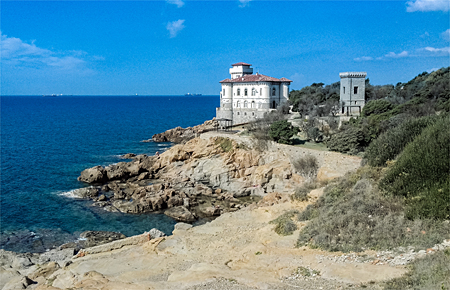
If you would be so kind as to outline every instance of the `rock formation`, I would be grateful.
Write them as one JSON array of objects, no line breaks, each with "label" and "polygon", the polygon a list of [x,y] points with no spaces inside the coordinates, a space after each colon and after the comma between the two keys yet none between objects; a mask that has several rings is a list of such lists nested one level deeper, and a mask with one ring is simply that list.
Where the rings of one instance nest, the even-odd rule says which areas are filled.
[{"label": "rock formation", "polygon": [[218,122],[214,118],[211,120],[206,120],[203,124],[192,127],[183,128],[181,127],[177,127],[173,129],[168,130],[164,132],[153,135],[151,139],[142,142],[148,142],[152,141],[157,142],[167,142],[180,143],[184,143],[198,136],[198,135],[207,131],[215,130],[218,126]]},{"label": "rock formation", "polygon": [[[94,205],[109,211],[117,211],[125,213],[140,213],[171,210],[167,214],[181,221],[191,222],[198,217],[211,217],[236,210],[257,201],[268,193],[292,193],[305,179],[293,166],[291,160],[296,157],[308,154],[303,148],[274,144],[267,150],[263,152],[252,149],[251,145],[242,143],[240,139],[234,140],[223,137],[214,136],[209,138],[195,138],[183,144],[176,145],[158,156],[140,155],[132,157],[132,161],[119,163],[104,167],[97,166],[83,171],[78,179],[99,186],[81,190],[78,196],[94,200]],[[320,178],[325,180],[344,174],[330,167],[331,159],[341,158],[339,153],[323,152],[317,154]],[[358,168],[360,159],[350,157],[336,162],[347,163],[348,168]],[[173,212],[182,207],[193,215],[184,212],[177,218]]]}]

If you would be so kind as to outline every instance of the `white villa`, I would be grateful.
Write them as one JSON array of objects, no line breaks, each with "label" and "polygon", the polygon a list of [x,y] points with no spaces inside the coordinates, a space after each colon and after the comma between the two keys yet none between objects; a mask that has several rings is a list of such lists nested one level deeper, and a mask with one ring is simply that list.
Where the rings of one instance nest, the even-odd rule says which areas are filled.
[{"label": "white villa", "polygon": [[265,113],[275,109],[288,101],[289,95],[289,86],[292,81],[284,77],[279,79],[257,73],[253,75],[253,69],[250,64],[240,62],[232,65],[229,71],[231,77],[221,81],[222,89],[220,95],[220,106],[216,110],[216,119],[222,120],[226,119],[230,121],[233,125],[245,123],[252,121],[258,118],[262,118]]}]

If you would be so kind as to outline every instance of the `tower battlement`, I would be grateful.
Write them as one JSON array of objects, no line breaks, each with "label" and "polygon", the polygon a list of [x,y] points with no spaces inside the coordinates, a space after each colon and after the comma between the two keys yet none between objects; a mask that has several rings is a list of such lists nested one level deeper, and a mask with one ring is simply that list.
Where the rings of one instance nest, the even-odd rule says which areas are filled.
[{"label": "tower battlement", "polygon": [[367,73],[365,72],[343,72],[339,74],[340,78],[365,78],[367,75]]}]

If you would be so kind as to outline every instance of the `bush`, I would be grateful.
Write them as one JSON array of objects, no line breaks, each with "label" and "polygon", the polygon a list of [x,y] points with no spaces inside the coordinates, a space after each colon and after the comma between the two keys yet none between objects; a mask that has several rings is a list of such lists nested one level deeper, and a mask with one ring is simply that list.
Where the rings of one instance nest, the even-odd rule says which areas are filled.
[{"label": "bush", "polygon": [[425,290],[434,289],[438,290],[446,289],[450,289],[450,249],[448,248],[444,251],[440,251],[431,255],[427,255],[423,258],[417,259],[410,265],[410,271],[402,277],[393,279],[385,283],[384,289],[396,290],[411,289],[420,289]]},{"label": "bush", "polygon": [[221,148],[224,152],[228,152],[232,150],[233,148],[233,144],[231,139],[222,137],[218,137],[215,141],[215,144],[220,146]]},{"label": "bush", "polygon": [[361,113],[362,116],[369,116],[373,114],[378,114],[376,115],[392,110],[394,106],[392,103],[387,100],[383,99],[379,99],[377,100],[372,100],[367,103],[364,107]]},{"label": "bush", "polygon": [[422,217],[442,219],[446,219],[450,218],[450,136],[450,123],[449,116],[447,115],[424,129],[420,135],[407,145],[393,166],[389,168],[385,176],[380,183],[380,187],[393,194],[405,197],[409,208],[407,212],[409,218]]},{"label": "bush", "polygon": [[290,138],[294,136],[294,135],[298,133],[298,128],[294,127],[288,122],[285,120],[281,120],[273,123],[270,127],[269,131],[269,135],[275,142],[285,144],[291,144],[293,143],[291,139]]},{"label": "bush", "polygon": [[353,126],[349,126],[349,127],[331,136],[331,138],[325,143],[330,150],[339,152],[344,153],[352,154],[356,154],[361,151],[365,143],[365,139],[363,131],[359,128]]},{"label": "bush", "polygon": [[371,166],[384,166],[388,160],[392,160],[403,150],[405,146],[421,133],[424,128],[433,123],[439,118],[436,116],[431,116],[429,117],[423,117],[406,121],[397,127],[383,133],[369,145],[366,151],[365,156]]},{"label": "bush", "polygon": [[293,232],[298,229],[297,228],[296,224],[293,222],[292,218],[298,214],[299,212],[295,210],[291,210],[283,214],[274,220],[273,220],[268,223],[272,224],[276,224],[274,230],[277,234],[282,235],[284,236],[293,234]]},{"label": "bush", "polygon": [[317,159],[316,157],[309,154],[307,155],[299,158],[293,161],[292,163],[294,167],[300,174],[302,176],[307,179],[312,179],[316,177],[319,166],[318,165]]},{"label": "bush", "polygon": [[392,249],[396,247],[412,245],[422,249],[430,247],[446,238],[450,235],[450,225],[445,222],[427,219],[411,221],[404,216],[404,206],[401,199],[393,196],[385,196],[378,191],[376,185],[382,171],[381,168],[374,168],[367,166],[359,169],[356,173],[349,174],[327,186],[323,194],[316,203],[307,207],[304,212],[298,214],[298,219],[311,221],[301,230],[298,240],[297,246],[308,245],[331,251],[361,251],[368,248],[376,250]]}]

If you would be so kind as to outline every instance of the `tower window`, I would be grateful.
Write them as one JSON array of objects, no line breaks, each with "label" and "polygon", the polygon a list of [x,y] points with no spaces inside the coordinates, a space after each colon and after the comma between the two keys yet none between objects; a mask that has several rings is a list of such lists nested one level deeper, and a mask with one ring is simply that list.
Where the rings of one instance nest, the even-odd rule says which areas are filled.
[{"label": "tower window", "polygon": [[223,89],[223,95],[225,95],[225,89]]},{"label": "tower window", "polygon": [[240,96],[240,89],[238,87],[237,91],[237,95]]},{"label": "tower window", "polygon": [[274,87],[272,90],[272,96],[275,96],[276,94],[276,90]]},{"label": "tower window", "polygon": [[358,94],[358,88],[356,85],[354,88],[354,94]]},{"label": "tower window", "polygon": [[343,94],[345,94],[345,87],[343,87]]},{"label": "tower window", "polygon": [[262,95],[262,88],[260,88],[260,95]]}]

